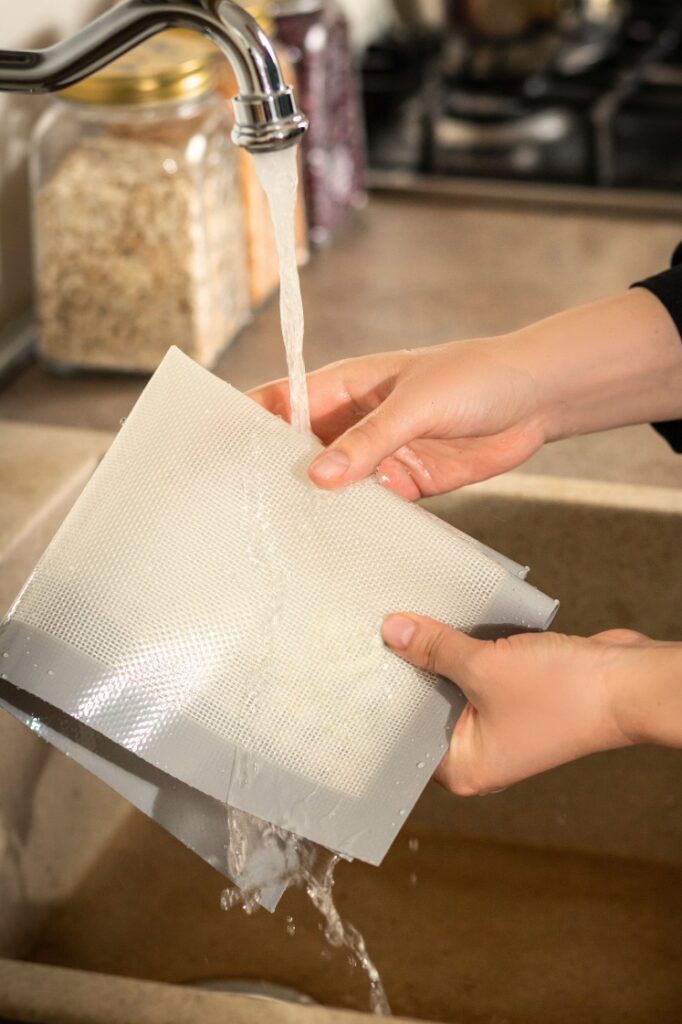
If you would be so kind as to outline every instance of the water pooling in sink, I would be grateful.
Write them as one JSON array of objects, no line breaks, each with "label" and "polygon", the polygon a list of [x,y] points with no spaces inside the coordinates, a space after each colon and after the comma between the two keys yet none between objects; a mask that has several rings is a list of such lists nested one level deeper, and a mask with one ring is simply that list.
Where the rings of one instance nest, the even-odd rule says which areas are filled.
[{"label": "water pooling in sink", "polygon": [[[302,888],[324,919],[323,935],[330,946],[348,949],[350,962],[358,963],[367,974],[370,988],[369,1006],[373,1013],[388,1015],[391,1011],[379,973],[368,954],[363,936],[352,924],[341,919],[333,899],[334,871],[341,858],[315,844],[228,806],[227,811],[228,841],[227,845],[228,869],[231,878],[243,878],[248,871],[248,860],[271,847],[277,854],[278,862],[287,865],[284,873],[270,883]],[[267,196],[272,217],[280,268],[280,316],[289,380],[292,427],[302,434],[311,434],[310,418],[303,352],[304,318],[296,253],[295,208],[298,195],[297,153],[295,146],[282,150],[253,156],[259,180]],[[255,481],[247,481],[245,492],[254,509],[255,535],[252,541],[253,559],[260,564],[266,559],[272,578],[273,593],[280,601],[283,595],[273,553],[262,536],[263,526],[258,514],[257,458],[253,458]],[[221,906],[227,911],[238,905],[249,915],[260,907],[263,890],[257,886],[246,891],[238,887],[227,889],[222,893]],[[258,692],[266,667],[269,644],[266,637],[263,645],[264,657],[259,661],[260,679],[254,679],[253,711],[258,712]],[[275,607],[270,622],[270,630],[276,627],[277,611]],[[288,923],[287,931],[291,936],[296,932],[293,920]],[[311,501],[316,500],[311,486]]]}]

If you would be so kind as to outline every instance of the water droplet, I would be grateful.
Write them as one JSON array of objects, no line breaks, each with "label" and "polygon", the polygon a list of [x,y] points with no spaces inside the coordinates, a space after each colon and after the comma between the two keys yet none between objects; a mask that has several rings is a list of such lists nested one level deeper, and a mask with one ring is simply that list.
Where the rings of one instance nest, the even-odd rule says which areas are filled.
[{"label": "water droplet", "polygon": [[2,656],[4,657],[2,658],[7,658],[9,657],[9,653],[5,651]]},{"label": "water droplet", "polygon": [[414,854],[418,852],[419,848],[419,840],[415,837],[411,837],[408,841],[408,847],[410,852]]},{"label": "water droplet", "polygon": [[221,909],[226,911],[232,909],[236,904],[240,896],[240,893],[238,889],[233,888],[231,889],[226,889],[221,893],[220,902]]},{"label": "water droplet", "polygon": [[423,769],[425,766],[425,762],[423,761],[419,761],[416,766],[418,770],[419,769]]},{"label": "water droplet", "polygon": [[121,427],[125,424],[126,421],[126,417],[122,417],[119,422]]},{"label": "water droplet", "polygon": [[38,667],[37,663],[33,663],[33,668],[35,669],[39,668]]},{"label": "water droplet", "polygon": [[404,816],[406,813],[405,809],[400,809],[399,812],[400,816]]},{"label": "water droplet", "polygon": [[418,875],[414,872],[412,872],[409,877],[409,881],[411,886],[416,886],[418,879]]},{"label": "water droplet", "polygon": [[287,916],[286,921],[286,930],[289,936],[294,936],[296,932],[296,926],[292,916]]},{"label": "water droplet", "polygon": [[47,674],[49,675],[47,676],[54,676],[54,671],[51,669],[49,669]]}]

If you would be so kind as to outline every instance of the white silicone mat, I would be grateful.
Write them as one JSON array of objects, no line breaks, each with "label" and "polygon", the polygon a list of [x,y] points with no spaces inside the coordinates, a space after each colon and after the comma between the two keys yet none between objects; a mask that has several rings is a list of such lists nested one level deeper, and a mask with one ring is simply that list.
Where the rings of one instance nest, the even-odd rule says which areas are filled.
[{"label": "white silicone mat", "polygon": [[48,703],[191,788],[350,856],[379,863],[442,755],[463,700],[454,685],[420,672],[384,648],[379,632],[383,616],[398,609],[427,614],[460,628],[546,628],[557,604],[522,581],[515,563],[492,555],[424,510],[398,498],[372,479],[335,493],[321,492],[309,483],[305,468],[319,447],[172,348],[146,388],[112,446],[42,558],[0,632],[4,672],[11,683]]}]

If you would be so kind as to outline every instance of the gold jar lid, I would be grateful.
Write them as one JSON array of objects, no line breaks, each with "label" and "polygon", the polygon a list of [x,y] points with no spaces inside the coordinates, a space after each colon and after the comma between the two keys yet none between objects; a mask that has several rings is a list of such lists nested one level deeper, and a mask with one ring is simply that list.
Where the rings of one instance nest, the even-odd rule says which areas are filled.
[{"label": "gold jar lid", "polygon": [[240,4],[258,23],[261,28],[268,34],[272,33],[273,25],[273,20],[271,12],[272,3],[267,0],[239,0]]},{"label": "gold jar lid", "polygon": [[87,78],[59,93],[62,98],[80,103],[122,106],[148,106],[193,99],[208,91],[215,83],[216,72],[215,63],[216,49],[207,38],[194,31],[171,29],[158,34]]}]

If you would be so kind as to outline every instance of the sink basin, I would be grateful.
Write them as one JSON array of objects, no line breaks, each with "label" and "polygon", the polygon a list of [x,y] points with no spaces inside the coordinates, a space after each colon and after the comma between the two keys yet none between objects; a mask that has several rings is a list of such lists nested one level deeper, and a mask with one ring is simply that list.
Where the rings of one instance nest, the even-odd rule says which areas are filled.
[{"label": "sink basin", "polygon": [[[457,799],[430,784],[380,869],[357,863],[340,865],[334,892],[340,912],[362,930],[396,1015],[467,1024],[570,1024],[586,1018],[604,1024],[664,1024],[682,1019],[682,776],[679,752],[643,747],[593,756],[484,799]],[[169,983],[170,988],[148,987],[149,999],[187,1008],[187,986],[204,980],[247,979],[296,990],[323,1006],[367,1010],[367,977],[345,952],[326,945],[319,916],[301,891],[288,892],[275,915],[220,911],[221,876],[78,767],[24,732],[8,777],[22,764],[27,803],[0,831],[0,878],[11,897],[0,902],[0,955],[21,962],[14,973],[0,962],[0,1016],[44,1021],[45,1006],[61,1006],[59,1020],[78,1020],[78,1012],[61,1005],[67,990],[91,994],[95,976],[101,993],[97,1019],[115,1021],[134,980]],[[661,639],[682,640],[682,594],[673,569],[682,523],[682,493],[673,490],[513,474],[428,503],[433,511],[516,560],[533,566],[530,581],[563,601],[554,629],[585,634],[617,625],[634,628]],[[269,1019],[264,1005],[232,995],[197,993],[196,1019],[209,1020],[211,1000],[220,999],[227,1019]],[[0,749],[19,738],[19,725],[0,718]],[[296,1007],[287,1020],[326,1019],[321,1009]],[[54,987],[40,1004],[42,985]],[[45,965],[71,970],[47,972]]]}]

